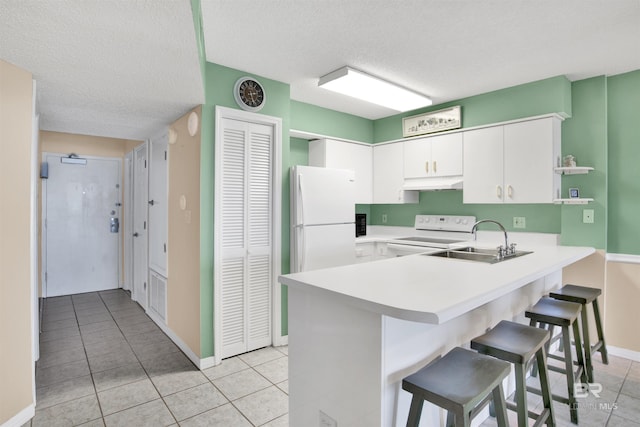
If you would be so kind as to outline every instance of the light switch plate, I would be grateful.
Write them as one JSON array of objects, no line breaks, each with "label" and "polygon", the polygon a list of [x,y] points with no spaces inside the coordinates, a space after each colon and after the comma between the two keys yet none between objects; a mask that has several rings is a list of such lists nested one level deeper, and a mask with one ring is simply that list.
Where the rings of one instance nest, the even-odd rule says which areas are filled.
[{"label": "light switch plate", "polygon": [[526,217],[513,217],[513,228],[517,228],[522,229],[526,228]]},{"label": "light switch plate", "polygon": [[583,223],[594,223],[594,210],[592,209],[584,209],[583,212]]},{"label": "light switch plate", "polygon": [[386,223],[387,221],[387,214],[382,214],[382,223]]}]

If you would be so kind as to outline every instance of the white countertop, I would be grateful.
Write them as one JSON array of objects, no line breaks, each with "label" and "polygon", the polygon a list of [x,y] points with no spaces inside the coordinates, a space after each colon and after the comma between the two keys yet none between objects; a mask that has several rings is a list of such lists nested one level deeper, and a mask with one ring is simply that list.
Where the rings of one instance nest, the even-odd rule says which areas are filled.
[{"label": "white countertop", "polygon": [[470,311],[480,306],[577,261],[595,252],[594,248],[549,245],[530,247],[521,245],[518,250],[534,250],[531,254],[494,264],[416,255],[280,276],[279,281],[283,284],[312,292],[331,293],[339,302],[400,319],[436,324],[440,324]]}]

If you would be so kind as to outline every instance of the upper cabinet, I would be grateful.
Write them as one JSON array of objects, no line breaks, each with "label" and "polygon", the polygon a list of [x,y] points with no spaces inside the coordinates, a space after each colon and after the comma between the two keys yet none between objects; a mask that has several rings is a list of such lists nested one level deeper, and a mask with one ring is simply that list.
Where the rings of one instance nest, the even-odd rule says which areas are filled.
[{"label": "upper cabinet", "polygon": [[352,170],[355,174],[356,194],[356,203],[361,204],[371,204],[373,201],[373,150],[371,145],[347,142],[327,139],[309,141],[309,165],[312,166]]},{"label": "upper cabinet", "polygon": [[403,142],[397,142],[393,143],[376,145],[373,146],[373,203],[380,204],[389,204],[418,203],[419,193],[416,191],[409,191],[403,190],[404,178],[404,147]]},{"label": "upper cabinet", "polygon": [[461,131],[454,133],[421,138],[404,142],[404,177],[408,179],[419,178],[458,176],[463,175],[463,139]]},{"label": "upper cabinet", "polygon": [[554,172],[560,155],[561,127],[561,118],[552,116],[472,130],[464,132],[464,190],[463,199],[464,203],[551,203],[558,198],[560,187],[559,175]]}]

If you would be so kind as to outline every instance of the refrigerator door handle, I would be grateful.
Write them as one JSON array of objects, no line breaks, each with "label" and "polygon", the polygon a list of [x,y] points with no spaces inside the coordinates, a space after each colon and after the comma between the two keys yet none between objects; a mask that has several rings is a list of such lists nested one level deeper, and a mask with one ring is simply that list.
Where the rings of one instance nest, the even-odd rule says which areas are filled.
[{"label": "refrigerator door handle", "polygon": [[299,172],[298,179],[298,190],[299,188],[298,195],[299,200],[298,207],[298,212],[299,218],[297,218],[297,223],[300,225],[304,225],[304,218],[305,220],[304,211],[304,202],[303,179],[303,174]]},{"label": "refrigerator door handle", "polygon": [[305,233],[305,228],[303,227],[299,227],[300,233],[300,237],[299,241],[301,244],[299,245],[298,252],[300,256],[299,257],[299,272],[305,271],[304,267],[305,267]]}]

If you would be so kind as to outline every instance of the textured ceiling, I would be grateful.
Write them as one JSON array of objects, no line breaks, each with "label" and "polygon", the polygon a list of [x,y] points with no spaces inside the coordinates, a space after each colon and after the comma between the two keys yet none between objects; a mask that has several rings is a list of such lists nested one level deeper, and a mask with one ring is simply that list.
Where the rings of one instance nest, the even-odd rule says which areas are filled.
[{"label": "textured ceiling", "polygon": [[132,139],[148,138],[195,106],[205,101],[190,3],[186,0],[126,1],[122,0],[0,0],[0,58],[32,72],[37,84],[38,107],[41,129],[46,130]]},{"label": "textured ceiling", "polygon": [[202,7],[207,61],[216,63],[291,84],[292,99],[372,119],[393,115],[394,111],[361,102],[317,88],[317,78],[346,65],[392,81],[432,97],[435,104],[559,75],[566,75],[571,81],[599,75],[612,75],[640,68],[640,0],[347,0],[262,0],[202,0]]},{"label": "textured ceiling", "polygon": [[[566,75],[572,80],[640,69],[640,0],[316,0],[201,0],[207,60],[213,62],[290,84],[293,99],[373,119],[391,115],[396,112],[316,88],[318,78],[347,64],[431,96],[435,104],[558,75]],[[205,100],[189,0],[0,0],[0,58],[32,72],[37,82],[41,129],[143,140]]]}]

